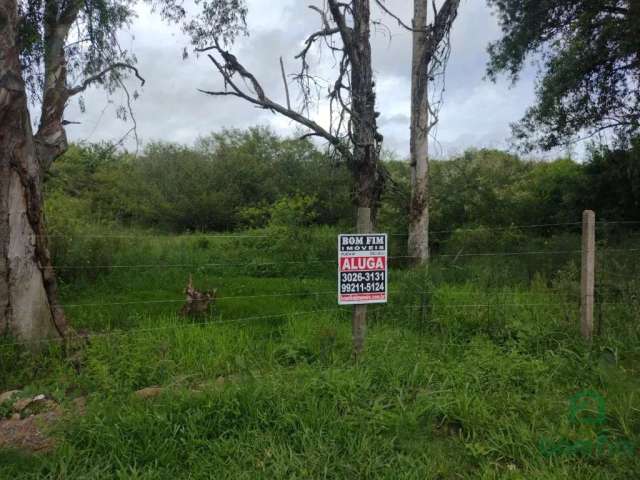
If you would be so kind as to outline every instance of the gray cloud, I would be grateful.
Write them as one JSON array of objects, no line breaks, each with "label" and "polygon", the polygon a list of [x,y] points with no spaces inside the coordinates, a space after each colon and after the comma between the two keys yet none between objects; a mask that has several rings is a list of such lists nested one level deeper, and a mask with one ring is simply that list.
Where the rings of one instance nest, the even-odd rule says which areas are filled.
[{"label": "gray cloud", "polygon": [[[243,128],[257,124],[270,125],[283,134],[294,132],[295,126],[290,122],[236,99],[205,96],[196,89],[223,89],[223,84],[206,56],[192,56],[183,61],[180,56],[187,40],[177,29],[166,25],[145,7],[141,5],[138,19],[131,33],[122,35],[123,44],[137,54],[141,71],[148,81],[142,90],[132,81],[127,82],[131,90],[138,88],[141,94],[134,106],[140,136],[143,141],[160,140],[191,143],[199,136],[223,128]],[[442,151],[435,142],[434,153],[445,156],[472,146],[505,146],[509,133],[509,123],[519,119],[533,98],[533,71],[525,72],[516,87],[511,89],[505,80],[494,84],[484,80],[487,44],[499,36],[499,28],[483,0],[463,0],[458,20],[452,33],[452,52],[446,79],[445,100],[436,134]],[[278,61],[283,56],[290,74],[299,66],[294,58],[306,36],[320,25],[318,15],[307,8],[308,2],[289,0],[270,2],[251,0],[249,22],[251,35],[237,44],[233,51],[260,79],[268,93],[275,99],[283,100],[284,96]],[[411,38],[395,21],[376,11],[375,15],[387,26],[376,28],[373,37],[374,58],[382,132],[385,136],[385,146],[403,156],[408,153]],[[123,101],[123,94],[116,95],[109,104],[103,91],[92,89],[84,95],[88,111],[82,115],[75,101],[70,105],[66,118],[82,121],[81,125],[69,127],[69,137],[75,141],[118,140],[131,126],[115,118],[115,107]],[[321,75],[330,77],[333,63],[330,53],[314,52],[315,66]],[[387,0],[387,5],[409,22],[411,14],[411,2],[404,0]],[[327,109],[322,107],[315,114],[320,120],[326,119]]]}]

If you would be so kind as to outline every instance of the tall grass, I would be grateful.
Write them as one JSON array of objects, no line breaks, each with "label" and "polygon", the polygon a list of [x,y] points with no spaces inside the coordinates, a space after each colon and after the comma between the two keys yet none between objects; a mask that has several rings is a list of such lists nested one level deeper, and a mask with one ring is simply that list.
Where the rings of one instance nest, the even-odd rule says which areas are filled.
[{"label": "tall grass", "polygon": [[[578,337],[578,268],[573,254],[535,261],[528,256],[498,257],[458,256],[458,245],[442,248],[428,269],[406,269],[402,258],[394,261],[389,284],[392,292],[389,305],[371,307],[366,356],[356,364],[351,360],[350,310],[335,306],[335,244],[335,232],[328,229],[300,229],[295,237],[267,230],[249,232],[250,237],[192,235],[166,236],[132,231],[118,232],[116,237],[84,237],[109,252],[108,264],[99,255],[63,273],[63,303],[74,326],[95,334],[81,351],[64,354],[56,345],[36,356],[7,341],[0,345],[0,390],[17,387],[53,396],[72,412],[54,431],[59,447],[51,454],[25,457],[15,452],[0,451],[0,478],[94,479],[325,478],[397,478],[629,479],[640,473],[639,308],[634,286],[637,260],[601,263],[609,273],[624,276],[599,304],[603,330],[592,346],[584,344]],[[210,315],[192,320],[177,316],[184,286],[191,272],[197,286],[217,288],[219,299]],[[600,393],[606,400],[606,420],[600,425],[573,422],[568,414],[574,394],[589,389]],[[635,445],[633,454],[607,449],[590,453],[565,450],[548,456],[543,441],[572,443],[598,439],[598,435]],[[131,395],[135,390],[153,385],[166,387],[160,398],[144,401]],[[523,251],[549,247],[543,242],[576,243],[576,236],[556,240],[534,239],[540,245],[503,245]],[[58,252],[57,265],[75,266],[74,242]],[[74,415],[70,400],[79,395],[88,397],[87,416]],[[485,243],[465,252],[487,251]]]}]

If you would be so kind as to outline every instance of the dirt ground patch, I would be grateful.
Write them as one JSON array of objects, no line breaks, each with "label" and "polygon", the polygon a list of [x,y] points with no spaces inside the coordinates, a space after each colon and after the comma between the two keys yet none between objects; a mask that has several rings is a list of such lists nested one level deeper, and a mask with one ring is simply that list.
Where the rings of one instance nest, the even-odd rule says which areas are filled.
[{"label": "dirt ground patch", "polygon": [[[17,390],[0,394],[1,403],[5,411],[5,417],[0,417],[0,449],[16,449],[27,453],[46,452],[52,450],[55,446],[55,440],[50,434],[51,427],[66,413],[56,401],[43,394],[32,396],[24,396]],[[84,415],[86,408],[86,397],[79,397],[71,401],[70,410],[74,415]]]},{"label": "dirt ground patch", "polygon": [[6,448],[17,449],[29,452],[40,452],[49,451],[53,449],[55,445],[54,439],[47,435],[47,431],[60,417],[62,413],[58,410],[54,410],[31,416],[22,419],[17,415],[10,419],[0,420],[0,448]]}]

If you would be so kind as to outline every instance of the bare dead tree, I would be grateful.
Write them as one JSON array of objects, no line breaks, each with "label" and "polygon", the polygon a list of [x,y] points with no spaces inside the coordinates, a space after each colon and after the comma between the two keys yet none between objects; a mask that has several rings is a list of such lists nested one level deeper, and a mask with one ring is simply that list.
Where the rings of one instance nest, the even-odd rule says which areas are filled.
[{"label": "bare dead tree", "polygon": [[[429,138],[433,128],[437,125],[439,109],[442,103],[445,71],[450,51],[449,35],[453,24],[457,16],[460,0],[447,0],[438,8],[434,0],[431,5],[434,19],[430,25],[427,21],[429,6],[428,0],[414,0],[414,9],[412,26],[410,27],[386,7],[383,0],[375,0],[381,9],[393,18],[404,28],[412,32],[413,45],[412,52],[410,144],[411,188],[411,196],[409,208],[409,220],[408,255],[418,263],[427,263],[429,255]],[[434,95],[430,95],[430,86],[440,87],[433,90]]]},{"label": "bare dead tree", "polygon": [[[372,232],[376,208],[383,188],[384,178],[379,160],[382,138],[377,128],[376,100],[372,66],[370,35],[370,0],[352,0],[348,1],[328,0],[324,10],[314,6],[309,7],[320,16],[320,28],[309,35],[296,58],[300,63],[300,70],[293,76],[302,97],[302,104],[298,110],[277,102],[269,96],[255,75],[251,72],[217,38],[208,46],[197,49],[206,54],[224,80],[225,89],[216,91],[200,90],[206,94],[214,96],[234,96],[262,108],[284,116],[304,127],[307,131],[304,136],[314,136],[325,140],[336,154],[348,165],[354,180],[354,200],[358,208],[357,227],[360,233]],[[311,73],[309,54],[315,46],[327,48],[333,56],[336,66],[336,76],[327,82],[329,86],[326,96],[330,106],[331,120],[326,127],[309,117],[309,107],[314,101],[312,93],[325,82]],[[366,329],[366,306],[355,306],[353,317],[353,349],[356,357],[363,352]]]}]

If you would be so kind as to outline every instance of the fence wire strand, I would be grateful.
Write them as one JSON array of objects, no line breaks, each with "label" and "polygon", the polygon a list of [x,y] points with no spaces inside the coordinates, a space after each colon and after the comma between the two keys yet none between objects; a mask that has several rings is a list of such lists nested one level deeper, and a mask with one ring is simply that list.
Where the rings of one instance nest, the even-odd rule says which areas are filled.
[{"label": "fence wire strand", "polygon": [[[579,305],[579,293],[551,288],[539,292],[533,291],[450,292],[429,289],[429,270],[424,267],[422,279],[416,278],[416,283],[411,282],[417,289],[412,293],[418,296],[420,303],[415,305],[381,305],[370,310],[377,316],[387,308],[398,308],[410,311],[421,310],[421,329],[425,322],[427,309],[469,309],[567,307]],[[161,269],[184,268],[188,269],[254,267],[294,265],[337,264],[338,258],[289,261],[204,263],[93,265],[62,265],[47,267],[56,270],[146,269]],[[222,318],[217,320],[103,332],[88,334],[86,338],[97,338],[115,335],[134,335],[140,333],[174,329],[241,323],[257,320],[300,316],[331,312],[346,311],[346,307],[335,306],[330,308],[241,317],[226,320]],[[49,238],[159,239],[176,241],[204,238],[208,239],[235,240],[282,238],[279,234],[201,234],[197,233],[174,237],[151,234],[147,235],[94,234],[84,235],[45,235]],[[501,252],[459,252],[455,254],[437,254],[433,258],[453,258],[454,264],[458,258],[509,257],[547,255],[573,255],[582,253],[581,249],[548,251],[540,250]],[[479,231],[503,231],[580,226],[583,222],[566,222],[526,225],[514,225],[502,227],[481,227],[431,231],[430,235],[453,233],[471,233]],[[215,302],[285,297],[315,297],[337,295],[336,290],[324,290],[315,292],[293,291],[259,294],[222,296],[215,298]],[[184,303],[185,298],[114,302],[58,304],[54,306],[65,308],[99,308],[103,307]],[[618,257],[636,257],[640,248],[605,248],[598,249],[598,254],[607,259],[603,274],[633,280],[633,275],[628,276],[613,272],[607,267],[612,260]],[[531,302],[519,303],[499,302],[500,297],[540,297],[577,298],[572,302]],[[496,302],[441,303],[437,300],[442,296],[474,298],[479,296],[495,298]],[[640,221],[599,221],[595,225],[605,229],[605,238],[608,233],[607,227],[614,225],[640,225]],[[0,347],[21,346],[37,343],[60,343],[59,339],[29,342],[0,343]],[[598,306],[612,306],[616,305],[637,306],[634,302],[598,302]],[[420,258],[412,255],[388,256],[388,260],[415,260]],[[439,264],[436,270],[454,270],[460,267]],[[389,237],[406,237],[407,233],[390,233]],[[391,296],[407,293],[400,290],[387,292]],[[327,236],[337,236],[337,233],[329,232]],[[450,344],[463,346],[467,344]]]}]

